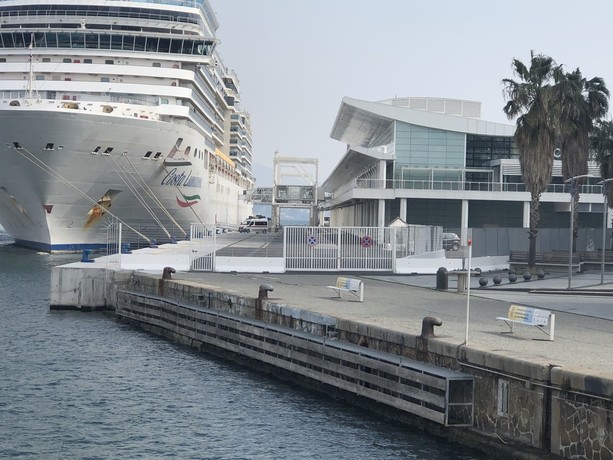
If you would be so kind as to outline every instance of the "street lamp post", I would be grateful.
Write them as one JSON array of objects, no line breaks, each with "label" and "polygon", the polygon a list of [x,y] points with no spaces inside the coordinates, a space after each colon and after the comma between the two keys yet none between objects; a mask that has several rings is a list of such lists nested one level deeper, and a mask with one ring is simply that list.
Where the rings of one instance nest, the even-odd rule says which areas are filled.
[{"label": "street lamp post", "polygon": [[606,239],[607,225],[608,203],[608,183],[613,181],[613,177],[599,182],[597,185],[602,185],[602,191],[604,199],[603,219],[601,256],[601,280],[600,285],[604,284],[605,258],[605,251]]},{"label": "street lamp post", "polygon": [[570,230],[569,253],[569,264],[568,285],[567,289],[570,289],[572,284],[572,273],[573,237],[574,211],[574,198],[576,193],[574,183],[575,180],[581,179],[594,176],[588,174],[584,174],[571,177],[564,181],[564,184],[570,184],[570,193],[571,197],[570,202]]}]

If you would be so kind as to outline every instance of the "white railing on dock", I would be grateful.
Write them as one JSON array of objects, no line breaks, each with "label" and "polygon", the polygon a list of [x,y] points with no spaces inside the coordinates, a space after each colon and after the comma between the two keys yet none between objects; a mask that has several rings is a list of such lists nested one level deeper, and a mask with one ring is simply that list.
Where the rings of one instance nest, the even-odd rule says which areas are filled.
[{"label": "white railing on dock", "polygon": [[213,271],[215,263],[216,233],[216,228],[202,224],[191,224],[190,229],[190,270],[195,271]]}]

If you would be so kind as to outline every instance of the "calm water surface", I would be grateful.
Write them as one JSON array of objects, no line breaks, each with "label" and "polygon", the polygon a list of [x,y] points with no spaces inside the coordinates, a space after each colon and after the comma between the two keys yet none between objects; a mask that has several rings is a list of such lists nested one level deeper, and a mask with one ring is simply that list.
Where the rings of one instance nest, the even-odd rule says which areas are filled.
[{"label": "calm water surface", "polygon": [[0,232],[0,458],[31,459],[155,459],[160,458],[203,459],[486,459],[470,450],[427,435],[414,429],[398,425],[317,395],[285,385],[253,372],[194,352],[116,322],[110,314],[49,311],[50,267],[78,260],[78,256],[44,255],[14,247],[6,235]]}]

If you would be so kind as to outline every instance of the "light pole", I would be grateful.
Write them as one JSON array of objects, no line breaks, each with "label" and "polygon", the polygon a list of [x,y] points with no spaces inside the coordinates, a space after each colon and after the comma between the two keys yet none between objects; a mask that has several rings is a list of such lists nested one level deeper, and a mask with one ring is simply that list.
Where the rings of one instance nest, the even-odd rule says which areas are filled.
[{"label": "light pole", "polygon": [[605,249],[606,239],[607,225],[608,203],[608,183],[613,181],[613,178],[609,178],[604,180],[597,183],[597,185],[602,185],[602,191],[604,199],[603,220],[603,228],[601,255],[601,280],[600,285],[604,284],[605,258]]},{"label": "light pole", "polygon": [[573,244],[574,205],[574,199],[576,191],[575,189],[574,182],[576,180],[594,176],[588,174],[584,174],[571,177],[564,181],[564,184],[570,184],[570,193],[571,197],[570,202],[570,231],[569,254],[569,264],[568,285],[567,289],[570,289],[572,284],[572,266]]}]

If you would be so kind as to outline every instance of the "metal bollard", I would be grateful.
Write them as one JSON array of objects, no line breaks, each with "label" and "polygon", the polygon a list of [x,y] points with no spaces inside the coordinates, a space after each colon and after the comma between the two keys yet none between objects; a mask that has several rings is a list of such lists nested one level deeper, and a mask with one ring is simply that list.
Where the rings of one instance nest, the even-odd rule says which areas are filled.
[{"label": "metal bollard", "polygon": [[176,272],[174,268],[172,267],[166,267],[163,269],[162,280],[171,279],[171,274]]},{"label": "metal bollard", "polygon": [[263,299],[268,299],[268,292],[274,291],[273,285],[267,284],[261,284],[259,288],[258,295],[255,302],[255,315],[256,319],[261,320],[262,318],[262,303]]},{"label": "metal bollard", "polygon": [[422,339],[427,339],[435,336],[434,331],[434,326],[441,326],[443,323],[441,318],[437,317],[424,317],[422,321],[422,329],[420,337]]},{"label": "metal bollard", "polygon": [[274,289],[272,285],[268,284],[263,284],[259,286],[258,299],[260,300],[268,298],[268,292],[274,291]]},{"label": "metal bollard", "polygon": [[448,271],[445,267],[441,267],[437,270],[436,277],[436,289],[439,290],[447,290],[448,288]]}]

